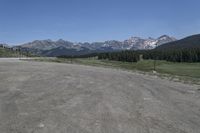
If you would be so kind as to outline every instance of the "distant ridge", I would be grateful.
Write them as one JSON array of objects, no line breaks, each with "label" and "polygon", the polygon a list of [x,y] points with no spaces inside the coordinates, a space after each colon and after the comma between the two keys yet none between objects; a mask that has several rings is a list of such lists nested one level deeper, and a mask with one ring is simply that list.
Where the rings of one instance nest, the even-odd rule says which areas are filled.
[{"label": "distant ridge", "polygon": [[197,35],[194,35],[184,38],[183,39],[168,43],[162,45],[157,47],[156,49],[160,50],[164,50],[179,49],[183,49],[188,48],[186,49],[193,48],[200,48],[200,34],[195,34]]}]

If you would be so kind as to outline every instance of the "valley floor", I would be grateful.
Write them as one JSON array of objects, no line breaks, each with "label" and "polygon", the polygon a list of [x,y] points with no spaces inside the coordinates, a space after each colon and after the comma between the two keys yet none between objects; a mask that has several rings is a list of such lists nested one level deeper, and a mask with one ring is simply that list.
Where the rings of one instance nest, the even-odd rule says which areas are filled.
[{"label": "valley floor", "polygon": [[17,59],[0,59],[0,131],[3,133],[64,133],[126,133],[199,133],[200,129],[200,93],[197,86],[193,86],[158,78],[158,77],[108,68],[103,68],[81,65],[43,62],[21,61]]}]

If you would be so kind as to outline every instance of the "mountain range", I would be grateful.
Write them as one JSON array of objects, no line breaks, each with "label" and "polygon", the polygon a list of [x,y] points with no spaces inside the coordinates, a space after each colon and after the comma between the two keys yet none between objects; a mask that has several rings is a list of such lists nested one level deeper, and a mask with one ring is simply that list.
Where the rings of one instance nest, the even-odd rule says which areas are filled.
[{"label": "mountain range", "polygon": [[81,43],[82,42],[76,43],[60,39],[56,41],[53,41],[49,39],[47,40],[35,40],[35,41],[16,46],[13,48],[19,48],[24,51],[28,51],[39,55],[46,56],[51,56],[70,55],[80,55],[92,53],[97,52],[108,52],[126,50],[148,50],[153,49],[157,46],[159,46],[163,44],[171,42],[176,41],[176,38],[168,36],[169,35],[164,35],[160,37],[155,39],[150,37],[146,39],[138,37],[132,37],[126,40],[122,41],[112,40],[103,42],[99,42],[87,43],[89,42]]}]

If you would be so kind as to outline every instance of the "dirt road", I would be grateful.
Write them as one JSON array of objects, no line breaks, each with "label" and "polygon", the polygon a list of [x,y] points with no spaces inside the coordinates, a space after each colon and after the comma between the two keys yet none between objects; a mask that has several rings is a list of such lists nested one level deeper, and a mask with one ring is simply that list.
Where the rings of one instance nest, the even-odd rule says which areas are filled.
[{"label": "dirt road", "polygon": [[119,70],[76,65],[52,63],[20,61],[16,59],[0,59],[0,133],[200,133],[200,93],[196,87],[161,79],[155,77],[142,75]]}]

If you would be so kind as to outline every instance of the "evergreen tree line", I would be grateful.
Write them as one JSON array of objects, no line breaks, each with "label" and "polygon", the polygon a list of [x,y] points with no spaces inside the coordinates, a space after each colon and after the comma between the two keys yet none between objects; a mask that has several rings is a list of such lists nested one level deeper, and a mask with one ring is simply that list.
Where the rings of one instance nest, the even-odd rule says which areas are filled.
[{"label": "evergreen tree line", "polygon": [[151,59],[164,60],[174,62],[200,62],[200,48],[187,48],[189,49],[184,48],[186,49],[182,49],[164,50],[155,50],[157,49],[152,50],[134,51],[126,51],[107,53],[102,53],[98,54],[98,59],[105,59],[118,61],[131,62],[136,62],[140,60],[142,56],[143,59]]},{"label": "evergreen tree line", "polygon": [[91,54],[77,55],[70,55],[72,56],[68,55],[65,55],[57,56],[57,58],[86,58],[97,57],[98,55],[98,53],[89,53]]},{"label": "evergreen tree line", "polygon": [[119,52],[115,52],[101,53],[98,54],[98,59],[105,59],[118,61],[131,62],[137,62],[139,59],[139,52],[137,51],[123,51]]}]

